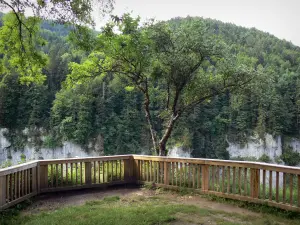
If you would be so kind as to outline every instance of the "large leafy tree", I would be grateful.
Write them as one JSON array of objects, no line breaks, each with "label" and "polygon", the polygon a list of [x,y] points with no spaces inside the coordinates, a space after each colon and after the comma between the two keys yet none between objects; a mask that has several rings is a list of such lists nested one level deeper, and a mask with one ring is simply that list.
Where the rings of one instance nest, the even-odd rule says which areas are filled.
[{"label": "large leafy tree", "polygon": [[[139,18],[134,19],[127,13],[120,18],[114,17],[115,23],[108,24],[99,37],[95,51],[104,53],[99,58],[97,75],[103,76],[108,72],[113,72],[131,85],[126,89],[136,88],[144,95],[144,109],[152,140],[155,153],[161,155],[166,155],[166,145],[169,138],[179,117],[199,104],[227,91],[241,87],[252,79],[254,72],[247,65],[251,65],[251,60],[244,56],[233,58],[226,54],[226,46],[216,37],[206,35],[205,28],[202,23],[189,21],[179,26],[169,26],[165,23],[153,24],[149,23],[139,28]],[[84,72],[80,73],[72,73],[68,78],[69,84],[80,83],[90,76]]]}]

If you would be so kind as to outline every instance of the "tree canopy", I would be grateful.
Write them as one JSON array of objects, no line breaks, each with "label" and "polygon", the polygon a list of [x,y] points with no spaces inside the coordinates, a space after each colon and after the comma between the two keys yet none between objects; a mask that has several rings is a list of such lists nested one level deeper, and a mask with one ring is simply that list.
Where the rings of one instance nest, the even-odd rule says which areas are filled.
[{"label": "tree canopy", "polygon": [[[206,35],[206,28],[201,22],[187,21],[174,28],[163,22],[156,24],[146,24],[139,28],[139,18],[135,19],[125,13],[117,22],[108,24],[97,38],[95,49],[87,61],[80,65],[72,65],[73,72],[67,79],[68,84],[81,83],[89,77],[104,76],[109,72],[127,81],[132,88],[136,88],[144,95],[144,109],[152,140],[155,154],[166,155],[166,145],[176,121],[185,112],[192,109],[197,105],[227,91],[241,87],[252,80],[256,71],[250,66],[251,59],[232,57],[227,52],[227,48],[223,42],[214,36]],[[155,121],[161,124],[163,129],[159,133],[154,126]],[[154,110],[152,104],[159,105]],[[127,90],[131,90],[128,86]]]},{"label": "tree canopy", "polygon": [[[79,43],[82,50],[69,41],[67,36],[71,28],[57,24],[53,26],[47,21],[35,20],[42,24],[35,37],[36,54],[43,59],[37,66],[41,78],[39,84],[30,82],[27,72],[23,74],[13,66],[13,52],[4,52],[9,44],[15,49],[14,42],[1,43],[2,49],[1,60],[2,64],[0,94],[0,127],[9,128],[8,137],[15,149],[21,149],[28,140],[38,149],[44,146],[52,147],[60,145],[62,141],[71,141],[81,145],[87,150],[93,148],[93,143],[100,143],[103,154],[131,153],[146,153],[165,154],[163,146],[159,149],[160,144],[165,144],[166,150],[179,145],[192,150],[193,157],[228,158],[227,146],[229,142],[246,143],[250,135],[256,135],[264,140],[266,133],[283,136],[283,149],[290,149],[286,144],[289,137],[299,137],[300,129],[300,76],[299,72],[300,58],[300,48],[266,33],[253,29],[248,29],[214,20],[190,17],[186,18],[176,18],[169,21],[155,23],[151,21],[144,24],[129,15],[117,17],[99,33],[81,32],[84,41],[92,38],[92,42],[83,41]],[[1,23],[1,32],[9,32],[8,26]],[[14,24],[15,17],[8,15],[8,24]],[[25,128],[30,129],[26,135],[19,131]],[[22,77],[27,86],[19,82]],[[29,56],[33,59],[36,55]]]}]

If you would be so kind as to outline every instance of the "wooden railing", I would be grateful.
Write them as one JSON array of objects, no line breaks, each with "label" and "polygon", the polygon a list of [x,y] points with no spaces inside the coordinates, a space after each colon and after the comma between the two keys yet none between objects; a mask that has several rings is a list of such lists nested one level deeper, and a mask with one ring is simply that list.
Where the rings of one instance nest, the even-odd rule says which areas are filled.
[{"label": "wooden railing", "polygon": [[0,170],[0,209],[5,209],[22,201],[40,193],[67,190],[97,187],[106,187],[111,185],[132,183],[137,184],[148,184],[171,189],[186,189],[203,194],[211,194],[217,196],[251,202],[265,204],[283,209],[296,211],[300,212],[300,168],[276,165],[263,163],[217,160],[189,158],[175,158],[148,156],[132,155],[124,155],[122,156],[111,156],[84,158],[49,160],[40,160]]}]

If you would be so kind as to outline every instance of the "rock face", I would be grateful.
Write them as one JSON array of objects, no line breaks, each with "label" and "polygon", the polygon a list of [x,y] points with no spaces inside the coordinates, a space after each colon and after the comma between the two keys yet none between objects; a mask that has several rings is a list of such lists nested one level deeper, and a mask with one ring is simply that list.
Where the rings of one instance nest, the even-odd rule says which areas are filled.
[{"label": "rock face", "polygon": [[[12,149],[11,145],[4,135],[7,131],[7,129],[0,129],[0,166],[9,162],[9,164],[16,165],[26,159],[26,161],[40,159],[47,159],[68,158],[81,157],[98,156],[104,154],[103,137],[100,135],[89,142],[88,149],[84,149],[80,146],[70,142],[64,142],[62,147],[58,147],[53,149],[47,148],[43,148],[36,150],[33,146],[27,145],[22,149]],[[229,146],[227,149],[231,158],[253,158],[258,159],[264,155],[266,155],[275,163],[277,158],[278,158],[282,155],[283,147],[282,139],[280,136],[276,137],[266,133],[264,141],[256,137],[250,137],[248,142],[244,145],[228,142]],[[168,156],[173,157],[192,157],[191,150],[185,150],[181,147],[174,147],[168,152]],[[300,140],[293,138],[285,141],[285,145],[289,145],[295,151],[300,152]]]},{"label": "rock face", "polygon": [[243,147],[239,144],[228,142],[229,146],[227,149],[228,153],[229,151],[230,158],[235,158],[240,157],[244,158],[251,157],[258,159],[262,156],[267,155],[273,162],[278,156],[279,158],[282,154],[282,144],[281,137],[279,136],[274,138],[271,134],[266,134],[265,137],[265,141],[261,140],[256,137],[250,137],[248,143],[246,143]]},{"label": "rock face", "polygon": [[192,158],[191,153],[191,151],[189,150],[183,150],[183,148],[181,147],[174,147],[168,151],[168,155],[166,156],[173,157],[177,157]]},{"label": "rock face", "polygon": [[[239,144],[235,143],[230,143],[229,141],[229,146],[227,149],[228,153],[229,151],[230,158],[235,158],[239,157],[246,158],[254,158],[258,159],[264,155],[267,155],[273,162],[277,162],[275,160],[281,156],[283,152],[283,148],[282,137],[280,136],[274,137],[270,134],[266,134],[265,136],[265,140],[264,141],[256,137],[250,137],[248,142],[243,146]],[[300,140],[298,140],[294,138],[293,138],[288,141],[286,141],[285,145],[290,147],[295,151],[300,153]]]},{"label": "rock face", "polygon": [[96,156],[103,155],[103,141],[101,137],[98,137],[89,144],[89,150],[84,149],[80,146],[70,142],[64,142],[62,147],[52,148],[54,149],[46,148],[42,148],[37,150],[32,146],[27,145],[21,150],[11,149],[10,144],[4,136],[4,133],[8,130],[4,129],[0,129],[0,169],[2,165],[8,164],[15,165],[25,160],[27,161],[41,159],[47,159],[70,158],[83,157]]}]

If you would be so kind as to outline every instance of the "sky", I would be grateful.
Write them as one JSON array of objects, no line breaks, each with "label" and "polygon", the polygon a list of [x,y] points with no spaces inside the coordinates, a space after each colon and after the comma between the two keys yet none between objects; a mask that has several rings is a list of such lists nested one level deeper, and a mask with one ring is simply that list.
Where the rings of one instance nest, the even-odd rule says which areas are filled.
[{"label": "sky", "polygon": [[291,42],[296,45],[300,46],[300,0],[215,0],[135,0],[116,0],[115,7],[113,14],[117,15],[121,15],[126,12],[130,12],[134,15],[140,15],[142,19],[150,18],[154,18],[158,20],[167,20],[174,17],[198,16],[200,17],[216,19],[225,22],[230,22],[240,26],[251,28],[254,27],[260,30],[264,31]]}]

